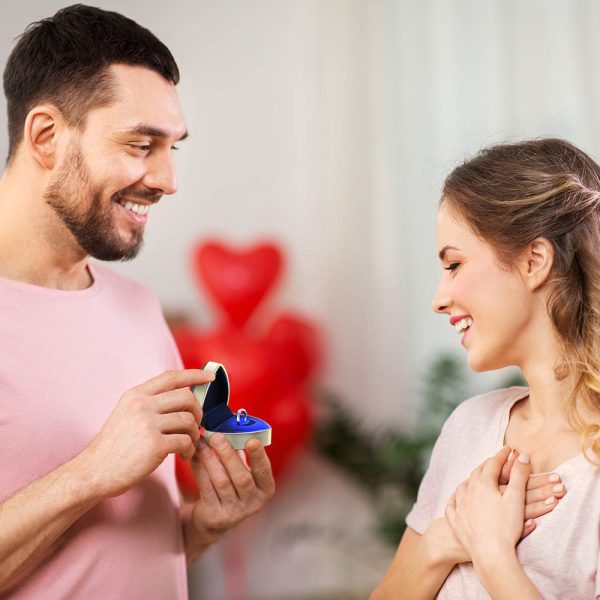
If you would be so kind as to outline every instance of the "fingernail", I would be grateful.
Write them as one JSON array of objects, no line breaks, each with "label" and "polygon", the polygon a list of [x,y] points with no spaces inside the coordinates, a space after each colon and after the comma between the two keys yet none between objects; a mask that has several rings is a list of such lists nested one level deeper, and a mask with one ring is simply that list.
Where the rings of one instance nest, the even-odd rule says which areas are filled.
[{"label": "fingernail", "polygon": [[507,460],[510,461],[513,457],[514,453],[514,449],[513,451],[512,449],[508,456]]},{"label": "fingernail", "polygon": [[561,493],[563,490],[563,484],[558,484],[552,487],[554,493]]},{"label": "fingernail", "polygon": [[551,474],[548,479],[549,479],[550,482],[556,482],[560,481],[560,476],[557,474]]},{"label": "fingernail", "polygon": [[547,498],[544,502],[545,505],[549,505],[553,504],[555,500],[554,496],[550,496],[552,497]]},{"label": "fingernail", "polygon": [[209,380],[212,381],[215,379],[215,375],[213,372],[209,371],[202,371],[203,375]]},{"label": "fingernail", "polygon": [[215,434],[212,436],[213,444],[216,446],[220,448],[224,448],[226,447],[228,443],[224,435],[220,434]]},{"label": "fingernail", "polygon": [[527,464],[531,461],[530,460],[529,455],[525,452],[521,452],[523,453],[520,453],[517,460],[522,463]]},{"label": "fingernail", "polygon": [[534,522],[533,519],[529,519],[525,522],[525,526],[532,526]]}]

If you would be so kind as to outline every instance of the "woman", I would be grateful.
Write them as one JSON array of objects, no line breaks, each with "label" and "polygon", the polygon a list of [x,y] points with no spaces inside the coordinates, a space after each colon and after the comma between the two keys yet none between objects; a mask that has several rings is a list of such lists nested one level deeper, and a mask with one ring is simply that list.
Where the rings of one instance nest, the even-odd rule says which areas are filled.
[{"label": "woman", "polygon": [[[501,390],[464,401],[449,418],[438,439],[416,503],[407,518],[407,527],[390,570],[372,595],[372,600],[433,598],[560,599],[598,598],[600,591],[598,571],[600,510],[600,297],[600,166],[575,146],[561,140],[547,139],[490,147],[452,172],[445,182],[437,223],[438,252],[444,271],[433,301],[433,309],[448,316],[460,335],[469,366],[477,372],[517,365],[530,387]],[[508,486],[501,484],[510,471]]]}]

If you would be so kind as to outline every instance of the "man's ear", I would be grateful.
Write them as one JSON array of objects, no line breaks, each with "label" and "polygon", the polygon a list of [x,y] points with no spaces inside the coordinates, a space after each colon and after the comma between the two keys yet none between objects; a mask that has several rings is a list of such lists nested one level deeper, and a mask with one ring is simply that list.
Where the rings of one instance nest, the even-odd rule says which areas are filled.
[{"label": "man's ear", "polygon": [[554,249],[551,243],[545,238],[535,238],[527,247],[520,256],[519,265],[522,277],[528,288],[532,291],[536,290],[546,282],[550,274],[554,260]]},{"label": "man's ear", "polygon": [[40,105],[32,109],[27,116],[24,128],[24,137],[23,141],[31,156],[46,170],[51,170],[55,166],[57,159],[57,151],[59,148],[59,139],[61,131],[65,128],[65,123],[63,118],[57,108],[51,105]]}]

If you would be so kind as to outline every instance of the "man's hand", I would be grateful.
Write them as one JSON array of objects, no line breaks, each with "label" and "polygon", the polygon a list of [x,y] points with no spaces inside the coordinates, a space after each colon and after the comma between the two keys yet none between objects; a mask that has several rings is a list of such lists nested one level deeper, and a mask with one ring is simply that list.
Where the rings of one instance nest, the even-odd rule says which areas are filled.
[{"label": "man's hand", "polygon": [[258,440],[250,440],[245,447],[251,466],[246,465],[244,451],[236,452],[225,437],[219,433],[211,435],[209,444],[204,438],[200,438],[197,452],[191,462],[200,492],[200,498],[193,507],[191,515],[191,522],[201,546],[207,546],[222,537],[225,533],[245,519],[259,511],[274,494],[275,485],[269,460],[264,449]]},{"label": "man's hand", "polygon": [[144,479],[157,468],[170,453],[178,453],[186,460],[194,455],[199,437],[199,424],[202,418],[202,411],[190,389],[191,385],[205,383],[214,379],[214,374],[192,369],[178,371],[168,371],[124,393],[100,432],[79,456],[85,463],[92,479],[98,485],[100,495],[116,496]]}]

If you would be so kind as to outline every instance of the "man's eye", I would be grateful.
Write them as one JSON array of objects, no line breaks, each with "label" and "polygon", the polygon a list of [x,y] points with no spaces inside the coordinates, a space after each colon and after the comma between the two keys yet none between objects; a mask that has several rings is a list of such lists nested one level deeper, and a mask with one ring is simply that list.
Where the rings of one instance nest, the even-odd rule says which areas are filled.
[{"label": "man's eye", "polygon": [[454,271],[458,268],[459,264],[460,263],[455,262],[454,263],[450,263],[449,266],[444,268],[445,270],[453,272]]},{"label": "man's eye", "polygon": [[151,149],[151,145],[149,144],[129,144],[129,146],[143,153],[149,152]]}]

